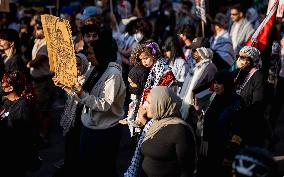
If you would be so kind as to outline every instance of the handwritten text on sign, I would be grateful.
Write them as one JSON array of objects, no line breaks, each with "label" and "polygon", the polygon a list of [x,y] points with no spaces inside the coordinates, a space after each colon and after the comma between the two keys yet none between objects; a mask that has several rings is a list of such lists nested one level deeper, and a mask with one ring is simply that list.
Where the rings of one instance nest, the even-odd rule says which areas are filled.
[{"label": "handwritten text on sign", "polygon": [[76,58],[72,38],[70,25],[68,21],[51,15],[41,15],[41,18],[44,32],[47,43],[49,60],[50,67],[53,72],[55,72],[55,76],[58,81],[62,84],[66,86],[70,87],[74,86],[77,81],[77,77]]}]

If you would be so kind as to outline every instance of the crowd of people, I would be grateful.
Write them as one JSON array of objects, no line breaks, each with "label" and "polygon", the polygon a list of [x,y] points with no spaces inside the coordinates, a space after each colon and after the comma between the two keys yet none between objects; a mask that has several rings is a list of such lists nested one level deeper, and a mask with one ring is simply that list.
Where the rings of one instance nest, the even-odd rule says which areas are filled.
[{"label": "crowd of people", "polygon": [[[110,1],[106,0],[85,6],[79,3],[73,3],[60,9],[60,17],[70,21],[77,67],[77,82],[72,88],[61,84],[50,69],[47,44],[40,16],[46,12],[23,6],[20,2],[10,4],[10,13],[1,13],[0,30],[0,65],[1,83],[0,142],[1,166],[0,174],[16,177],[25,177],[28,171],[38,170],[42,161],[38,155],[38,150],[49,143],[49,138],[52,113],[52,105],[57,97],[64,98],[65,104],[60,122],[65,138],[65,148],[64,165],[60,174],[64,176],[83,176],[118,177],[116,164],[122,136],[126,136],[128,141],[123,147],[129,149],[132,157],[124,171],[123,177],[207,177],[212,175],[221,177],[252,177],[256,176],[275,177],[279,176],[277,164],[271,155],[278,140],[275,130],[284,100],[284,37],[280,21],[274,25],[264,52],[253,46],[245,45],[265,17],[267,6],[262,6],[265,2],[235,1],[216,1],[216,5],[209,2],[206,27],[202,28],[201,18],[194,1],[190,0],[173,1],[149,0],[145,1],[133,0]],[[127,134],[123,133],[122,129],[127,129]]]}]

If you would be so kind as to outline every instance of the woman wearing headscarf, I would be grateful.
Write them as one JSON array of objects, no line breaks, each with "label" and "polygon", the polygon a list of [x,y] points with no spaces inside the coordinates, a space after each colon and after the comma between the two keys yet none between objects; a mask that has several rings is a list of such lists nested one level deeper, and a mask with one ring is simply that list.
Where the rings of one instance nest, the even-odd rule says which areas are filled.
[{"label": "woman wearing headscarf", "polygon": [[193,58],[196,62],[196,64],[192,72],[187,74],[179,96],[182,98],[183,102],[181,109],[182,118],[187,121],[189,117],[189,110],[190,106],[195,104],[194,100],[195,96],[194,90],[195,90],[204,85],[209,84],[212,80],[214,76],[217,71],[217,69],[215,65],[212,61],[213,56],[213,52],[210,48],[200,47],[198,48],[193,48],[192,50]]},{"label": "woman wearing headscarf", "polygon": [[[200,153],[200,159],[205,156],[205,169],[200,168],[199,173],[203,176],[225,176],[224,172],[224,168],[222,165],[224,159],[228,160],[232,160],[236,152],[240,146],[242,142],[241,141],[237,143],[232,141],[232,137],[236,138],[241,139],[242,133],[238,128],[241,117],[241,110],[243,109],[244,105],[242,97],[235,93],[233,75],[228,71],[220,71],[215,74],[214,79],[214,92],[210,99],[210,103],[205,112],[203,120],[204,120],[202,133],[200,134],[201,138]],[[215,170],[211,172],[210,168]],[[204,175],[209,172],[210,174]]]},{"label": "woman wearing headscarf", "polygon": [[136,65],[129,71],[128,78],[129,86],[130,98],[131,102],[129,104],[128,114],[126,119],[124,119],[119,123],[126,124],[126,122],[129,126],[129,127],[131,138],[134,134],[134,129],[131,125],[131,122],[135,120],[137,115],[142,94],[147,80],[150,70],[150,69],[142,65]]},{"label": "woman wearing headscarf", "polygon": [[247,118],[247,122],[246,126],[247,126],[248,144],[253,145],[264,145],[266,129],[265,125],[266,123],[264,119],[264,110],[263,100],[264,92],[264,84],[263,75],[260,70],[262,65],[261,57],[260,56],[260,52],[257,48],[249,46],[244,46],[240,51],[238,57],[237,55],[237,60],[236,64],[238,69],[233,72],[235,76],[236,91],[244,100],[246,109],[245,113]]},{"label": "woman wearing headscarf", "polygon": [[249,21],[255,30],[259,27],[260,23],[259,18],[259,16],[256,9],[252,7],[248,9],[246,15],[247,20]]},{"label": "woman wearing headscarf", "polygon": [[[173,90],[164,86],[157,86],[151,90],[145,102],[146,104],[144,112],[138,115],[148,119],[148,122],[143,130],[140,137],[130,166],[124,176],[128,177],[132,176],[133,177],[138,176],[141,168],[141,163],[144,171],[148,177],[155,177],[153,176],[165,177],[169,176],[174,177],[192,177],[195,166],[196,155],[195,146],[195,139],[191,127],[188,125],[181,119],[179,110],[181,105],[181,100],[173,91]],[[142,155],[143,157],[143,163],[142,160]]]}]

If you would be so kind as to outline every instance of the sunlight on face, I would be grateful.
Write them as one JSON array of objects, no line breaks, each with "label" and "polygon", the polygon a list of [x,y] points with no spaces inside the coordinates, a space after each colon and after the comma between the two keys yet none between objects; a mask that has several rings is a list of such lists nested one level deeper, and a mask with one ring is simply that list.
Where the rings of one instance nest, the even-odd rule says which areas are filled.
[{"label": "sunlight on face", "polygon": [[154,63],[154,59],[153,56],[152,56],[145,52],[142,52],[139,57],[139,58],[141,61],[143,66],[148,67],[146,68],[152,67]]}]

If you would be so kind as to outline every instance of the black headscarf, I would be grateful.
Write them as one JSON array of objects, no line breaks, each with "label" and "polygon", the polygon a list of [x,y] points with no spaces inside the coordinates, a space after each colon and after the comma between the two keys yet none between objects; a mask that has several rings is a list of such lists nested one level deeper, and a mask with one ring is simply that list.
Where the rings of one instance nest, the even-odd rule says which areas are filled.
[{"label": "black headscarf", "polygon": [[224,71],[220,71],[216,73],[214,77],[214,82],[215,80],[218,84],[222,84],[224,87],[224,92],[227,93],[232,93],[234,90],[234,81],[233,74],[230,72],[226,70],[222,70]]},{"label": "black headscarf", "polygon": [[134,94],[140,96],[142,94],[145,84],[146,84],[148,75],[149,75],[150,69],[145,67],[146,66],[140,65],[136,65],[130,70],[128,76],[137,86],[136,88],[129,86],[130,92],[132,94]]}]

